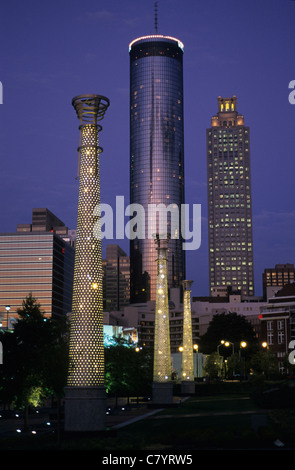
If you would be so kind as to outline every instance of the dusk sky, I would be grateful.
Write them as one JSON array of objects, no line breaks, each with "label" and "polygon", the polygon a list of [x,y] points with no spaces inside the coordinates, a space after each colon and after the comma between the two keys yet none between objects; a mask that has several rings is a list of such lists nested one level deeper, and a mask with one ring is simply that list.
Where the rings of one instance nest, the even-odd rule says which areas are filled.
[{"label": "dusk sky", "polygon": [[[1,160],[0,183],[0,232],[15,232],[18,223],[31,223],[32,207],[47,207],[70,228],[76,228],[78,193],[77,166],[78,162],[79,124],[70,100],[78,94],[100,94],[110,98],[110,106],[103,121],[100,142],[104,150],[101,159],[101,200],[115,207],[115,196],[124,196],[126,207],[129,203],[129,44],[135,38],[154,33],[154,0],[52,0],[48,2],[36,0],[2,2],[0,16],[0,80],[3,86],[3,102],[0,106],[0,150]],[[262,295],[262,271],[279,263],[295,263],[295,207],[294,202],[295,106],[289,103],[289,82],[295,79],[294,51],[295,37],[295,0],[158,0],[158,33],[175,37],[184,42],[185,203],[202,205],[202,241],[200,249],[187,252],[187,279],[194,279],[192,295],[209,295],[208,278],[206,131],[211,124],[211,116],[217,113],[217,97],[237,96],[239,113],[243,114],[250,132],[254,248],[255,294]],[[117,242],[129,254],[129,243],[126,239]],[[115,239],[106,243],[116,243]]]}]

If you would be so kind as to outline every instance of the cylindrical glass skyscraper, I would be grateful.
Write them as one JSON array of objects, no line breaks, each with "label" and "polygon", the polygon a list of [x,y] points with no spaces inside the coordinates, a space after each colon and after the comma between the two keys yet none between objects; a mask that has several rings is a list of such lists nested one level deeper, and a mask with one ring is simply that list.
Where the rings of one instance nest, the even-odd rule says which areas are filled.
[{"label": "cylindrical glass skyscraper", "polygon": [[149,219],[148,214],[148,207],[153,204],[157,206],[161,204],[179,211],[179,228],[178,232],[171,223],[169,210],[167,214],[167,232],[171,236],[168,253],[168,287],[178,287],[185,278],[185,260],[180,229],[181,204],[184,204],[184,143],[183,120],[183,44],[174,38],[157,34],[136,39],[129,45],[130,61],[130,204],[140,204],[145,210],[145,234],[141,238],[137,237],[130,241],[131,289],[131,302],[138,302],[155,299],[157,271],[156,259],[157,255],[153,237],[148,234]]}]

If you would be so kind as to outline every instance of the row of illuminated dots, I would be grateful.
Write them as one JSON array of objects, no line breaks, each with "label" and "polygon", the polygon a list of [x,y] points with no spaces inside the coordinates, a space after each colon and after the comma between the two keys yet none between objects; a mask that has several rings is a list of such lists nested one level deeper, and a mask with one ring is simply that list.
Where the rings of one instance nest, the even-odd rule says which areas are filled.
[{"label": "row of illuminated dots", "polygon": [[[217,352],[219,352],[220,345],[221,346],[230,347],[231,345],[234,347],[232,342],[224,340],[221,340],[220,344],[217,347]],[[248,345],[246,341],[241,341],[240,343],[240,347],[241,349],[245,349],[247,346]],[[268,343],[265,341],[264,340],[261,344],[261,346],[263,349],[267,349],[268,347]],[[194,344],[193,346],[193,350],[197,352],[198,352],[199,347],[198,344]],[[182,352],[186,349],[183,346],[179,346],[178,350],[180,351],[178,352]]]}]

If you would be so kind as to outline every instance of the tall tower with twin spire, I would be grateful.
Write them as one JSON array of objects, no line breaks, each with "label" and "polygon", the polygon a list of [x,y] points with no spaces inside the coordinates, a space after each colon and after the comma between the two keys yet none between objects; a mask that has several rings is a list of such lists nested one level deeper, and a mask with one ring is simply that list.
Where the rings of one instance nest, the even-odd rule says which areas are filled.
[{"label": "tall tower with twin spire", "polygon": [[208,225],[209,247],[209,269],[210,293],[221,288],[229,288],[233,291],[238,291],[245,296],[254,296],[253,234],[252,223],[252,202],[250,156],[250,129],[244,123],[244,116],[237,111],[237,96],[227,98],[217,97],[218,113],[211,118],[211,127],[207,129],[207,168],[208,190]]}]

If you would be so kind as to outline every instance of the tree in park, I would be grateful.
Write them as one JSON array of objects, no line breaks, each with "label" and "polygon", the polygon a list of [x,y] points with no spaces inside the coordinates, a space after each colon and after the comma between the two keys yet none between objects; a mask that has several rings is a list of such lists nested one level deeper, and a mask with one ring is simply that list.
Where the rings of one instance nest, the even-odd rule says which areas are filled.
[{"label": "tree in park", "polygon": [[106,384],[107,393],[116,397],[121,396],[137,396],[149,393],[152,381],[152,357],[148,350],[136,348],[127,344],[123,339],[114,339],[113,344],[105,348],[105,362]]},{"label": "tree in park", "polygon": [[216,353],[218,352],[213,352],[213,353],[207,356],[206,359],[204,369],[206,373],[210,379],[215,379],[219,376],[221,376],[222,371],[223,363],[220,356]]},{"label": "tree in park", "polygon": [[[235,352],[239,349],[241,341],[246,341],[248,345],[247,349],[256,343],[255,333],[251,325],[243,315],[238,315],[236,312],[223,313],[214,315],[205,334],[201,337],[200,346],[201,351],[208,354],[216,351],[222,340],[233,343]],[[228,348],[228,354],[232,354],[231,348]]]},{"label": "tree in park", "polygon": [[251,366],[255,373],[264,375],[266,379],[276,376],[278,373],[278,361],[274,353],[267,349],[261,349],[256,352],[251,358]]},{"label": "tree in park", "polygon": [[13,332],[6,332],[2,335],[3,351],[4,349],[3,366],[0,387],[1,401],[5,403],[13,403],[25,412],[25,429],[27,425],[28,410],[30,406],[36,406],[41,404],[44,398],[53,395],[60,399],[64,389],[66,378],[67,363],[66,326],[64,322],[45,317],[36,299],[30,293],[23,302],[22,306],[17,312],[20,318],[16,321]]}]

